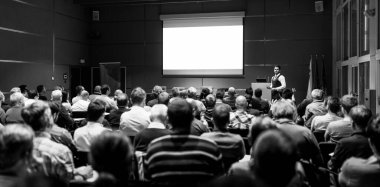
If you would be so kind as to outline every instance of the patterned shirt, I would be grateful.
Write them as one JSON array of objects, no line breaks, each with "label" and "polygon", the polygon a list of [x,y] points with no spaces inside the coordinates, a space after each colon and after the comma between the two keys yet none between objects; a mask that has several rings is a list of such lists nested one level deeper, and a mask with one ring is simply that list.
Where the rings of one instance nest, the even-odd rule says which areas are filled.
[{"label": "patterned shirt", "polygon": [[238,109],[238,111],[230,113],[230,123],[228,127],[228,128],[235,129],[249,129],[250,127],[251,121],[254,116],[250,114],[249,114],[245,111],[239,111]]}]

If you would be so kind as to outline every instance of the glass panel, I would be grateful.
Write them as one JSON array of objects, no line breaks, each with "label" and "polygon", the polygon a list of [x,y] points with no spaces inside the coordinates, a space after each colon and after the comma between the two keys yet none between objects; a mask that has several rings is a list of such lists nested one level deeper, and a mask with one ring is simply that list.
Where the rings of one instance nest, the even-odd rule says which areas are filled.
[{"label": "glass panel", "polygon": [[336,46],[337,44],[336,51],[337,49],[336,54],[337,54],[336,57],[336,61],[342,60],[341,59],[341,14],[338,14],[337,19],[337,28],[336,32],[337,30],[336,37]]},{"label": "glass panel", "polygon": [[364,11],[368,10],[369,6],[369,0],[360,0],[360,12],[362,12],[360,15],[359,13],[360,19],[360,53],[361,51],[360,55],[364,55],[369,53],[369,17],[365,16],[363,13]]},{"label": "glass panel", "polygon": [[359,102],[362,104],[364,104],[364,95],[365,89],[369,89],[369,62],[359,63]]},{"label": "glass panel", "polygon": [[341,69],[337,69],[337,95],[339,96],[342,94],[340,93],[341,87],[341,80],[340,82],[341,78]]},{"label": "glass panel", "polygon": [[358,67],[353,67],[352,70],[352,95],[353,95],[357,96],[358,92]]},{"label": "glass panel", "polygon": [[348,10],[348,4],[346,4],[343,9],[343,59],[346,60],[348,59],[348,43],[349,39],[348,30],[348,20],[349,15]]},{"label": "glass panel", "polygon": [[342,95],[344,95],[348,94],[348,66],[343,66],[342,69]]},{"label": "glass panel", "polygon": [[353,56],[357,56],[357,10],[357,5],[356,0],[352,0],[351,3],[351,51],[350,56],[353,57]]}]

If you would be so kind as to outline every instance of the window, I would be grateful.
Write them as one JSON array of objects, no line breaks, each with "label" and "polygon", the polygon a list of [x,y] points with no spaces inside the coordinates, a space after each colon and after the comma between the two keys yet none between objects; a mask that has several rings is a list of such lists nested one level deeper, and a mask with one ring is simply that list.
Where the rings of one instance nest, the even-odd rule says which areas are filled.
[{"label": "window", "polygon": [[339,95],[340,97],[341,93],[340,94],[341,86],[341,69],[338,68],[337,71],[337,95]]},{"label": "window", "polygon": [[363,12],[369,9],[369,0],[360,0],[360,15],[359,13],[360,21],[360,43],[360,55],[365,55],[369,53],[369,18],[363,14]]},{"label": "window", "polygon": [[364,104],[364,95],[365,89],[369,89],[369,62],[359,63],[359,102],[362,104]]},{"label": "window", "polygon": [[348,94],[348,66],[343,66],[342,69],[342,95],[344,95]]},{"label": "window", "polygon": [[352,0],[351,3],[351,37],[351,46],[350,55],[351,53],[350,57],[357,56],[357,10],[357,2],[356,0]]},{"label": "window", "polygon": [[348,10],[348,4],[346,4],[343,9],[343,60],[347,60],[348,58],[348,44],[349,40],[348,29],[348,20],[349,15]]},{"label": "window", "polygon": [[340,61],[341,59],[341,14],[338,14],[337,19],[336,37],[336,61]]},{"label": "window", "polygon": [[356,96],[357,96],[358,92],[358,67],[356,66],[357,67],[352,67],[352,94]]}]

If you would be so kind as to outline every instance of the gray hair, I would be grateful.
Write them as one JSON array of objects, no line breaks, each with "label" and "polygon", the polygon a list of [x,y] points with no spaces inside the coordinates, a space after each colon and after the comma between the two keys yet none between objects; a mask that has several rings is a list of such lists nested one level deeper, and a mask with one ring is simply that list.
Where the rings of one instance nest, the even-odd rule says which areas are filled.
[{"label": "gray hair", "polygon": [[290,102],[286,101],[280,101],[282,100],[275,102],[272,107],[272,113],[274,118],[276,119],[285,118],[293,120],[296,119],[296,115],[297,115],[296,109]]},{"label": "gray hair", "polygon": [[151,121],[157,120],[157,119],[163,122],[167,119],[167,113],[168,107],[166,105],[162,104],[156,104],[151,108],[150,113],[151,113],[150,117]]},{"label": "gray hair", "polygon": [[51,100],[54,101],[61,101],[62,99],[62,91],[60,90],[54,90],[53,92],[52,90],[51,96]]}]

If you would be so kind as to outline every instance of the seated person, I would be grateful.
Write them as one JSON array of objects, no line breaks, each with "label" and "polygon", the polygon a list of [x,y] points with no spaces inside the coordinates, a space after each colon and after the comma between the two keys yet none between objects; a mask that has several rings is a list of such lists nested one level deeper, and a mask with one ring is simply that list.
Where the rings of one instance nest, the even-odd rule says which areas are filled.
[{"label": "seated person", "polygon": [[56,124],[61,127],[67,129],[72,129],[74,125],[74,121],[70,116],[69,112],[62,104],[62,91],[58,90],[54,90],[51,94],[51,98],[52,102],[56,103],[59,105],[59,109],[58,116],[56,120]]},{"label": "seated person", "polygon": [[73,98],[72,99],[72,104],[74,104],[78,101],[81,100],[81,93],[84,89],[85,90],[83,86],[79,85],[75,87],[75,90],[77,95]]},{"label": "seated person", "polygon": [[314,117],[311,124],[311,130],[312,132],[316,131],[325,132],[327,127],[329,124],[329,123],[334,121],[341,120],[342,118],[338,116],[339,111],[340,113],[341,107],[339,99],[340,98],[334,97],[329,97],[327,100],[327,108],[328,112],[324,115]]},{"label": "seated person", "polygon": [[96,99],[100,99],[104,101],[106,104],[106,112],[108,112],[110,111],[118,108],[116,102],[112,99],[109,97],[110,92],[111,94],[111,89],[107,84],[103,84],[105,85],[102,85],[101,90],[101,95],[96,98]]},{"label": "seated person", "polygon": [[169,94],[168,93],[164,91],[165,92],[161,92],[158,96],[158,104],[163,104],[167,106],[168,106],[170,98]]},{"label": "seated person", "polygon": [[[327,109],[326,109],[324,101],[324,93],[322,90],[318,89],[314,89],[311,93],[311,96],[313,100],[312,103],[311,103],[306,106],[305,113],[303,117],[305,124],[306,124],[309,119],[313,116],[323,115],[327,113]],[[306,125],[306,127],[310,128],[310,126]]]},{"label": "seated person", "polygon": [[342,187],[358,187],[362,186],[369,187],[375,187],[379,186],[380,182],[380,159],[379,161],[380,155],[380,114],[370,122],[367,128],[367,133],[369,141],[370,146],[374,154],[367,159],[359,158],[352,157],[345,161],[342,167],[341,171],[339,175],[339,182]]},{"label": "seated person", "polygon": [[[206,110],[204,114],[204,118],[207,122],[209,127],[213,127],[212,117],[214,109],[216,102],[216,101],[215,97],[211,94],[210,94],[205,97],[205,102]],[[229,111],[231,111],[230,108],[229,106]]]},{"label": "seated person", "polygon": [[262,90],[260,88],[256,88],[258,89],[255,89],[254,96],[251,101],[252,109],[255,109],[259,111],[261,115],[262,114],[268,114],[270,107],[269,103],[266,99],[262,99]]},{"label": "seated person", "polygon": [[340,120],[331,122],[329,124],[327,127],[325,134],[325,140],[337,143],[340,139],[348,137],[353,133],[352,123],[352,119],[349,115],[350,110],[359,103],[356,97],[350,95],[346,95],[342,97],[341,102],[342,109],[341,109],[344,115],[344,118]]},{"label": "seated person", "polygon": [[228,93],[227,97],[224,97],[223,99],[223,103],[230,105],[231,109],[234,110],[236,109],[235,102],[236,98],[235,94],[236,96],[235,88],[233,87],[231,87],[229,88],[227,93]]},{"label": "seated person", "polygon": [[337,144],[333,155],[329,164],[330,169],[336,172],[340,169],[342,165],[348,158],[353,157],[357,157],[365,159],[369,157],[373,154],[368,141],[368,137],[366,133],[367,124],[370,120],[372,116],[372,111],[363,105],[359,105],[352,108],[349,114],[353,122],[353,127],[354,133],[349,137],[339,140]]},{"label": "seated person", "polygon": [[243,96],[238,96],[235,101],[237,102],[235,104],[236,110],[235,112],[231,112],[230,117],[230,123],[228,127],[230,129],[242,129],[249,130],[250,128],[251,121],[254,116],[246,112],[248,104],[246,98]]},{"label": "seated person", "polygon": [[74,112],[78,111],[79,112],[83,112],[87,111],[87,109],[90,103],[89,97],[89,93],[85,90],[83,90],[80,95],[79,100],[72,105],[71,110]]},{"label": "seated person", "polygon": [[152,90],[152,93],[154,97],[154,99],[153,99],[149,101],[148,100],[147,106],[151,107],[156,104],[158,103],[158,97],[161,92],[163,92],[162,87],[157,85],[156,84]]},{"label": "seated person", "polygon": [[24,96],[19,92],[17,92],[10,95],[10,102],[12,107],[7,110],[5,114],[5,124],[18,123],[24,123],[24,121],[21,115],[21,111],[24,106]]},{"label": "seated person", "polygon": [[240,135],[234,134],[228,132],[227,127],[229,124],[229,118],[230,113],[229,110],[228,105],[220,105],[215,108],[213,114],[214,131],[212,132],[204,133],[200,136],[202,137],[210,139],[216,142],[222,154],[222,158],[224,165],[226,172],[233,163],[237,162],[245,156],[245,148],[243,139]]},{"label": "seated person", "polygon": [[193,87],[189,87],[187,90],[188,93],[187,96],[186,100],[190,103],[194,102],[197,106],[197,107],[200,111],[201,112],[203,113],[206,109],[206,108],[203,103],[202,101],[201,103],[201,101],[197,99],[197,89]]},{"label": "seated person", "polygon": [[190,103],[193,109],[193,113],[194,117],[192,123],[191,122],[191,127],[190,134],[192,135],[199,136],[204,133],[211,131],[209,130],[207,122],[203,119],[201,119],[201,109],[198,107],[200,107],[196,101],[197,100],[187,100],[188,102],[191,101]]},{"label": "seated person", "polygon": [[172,132],[170,130],[166,128],[167,114],[167,106],[162,104],[155,104],[152,108],[150,118],[151,122],[148,126],[147,128],[136,134],[133,144],[136,151],[139,151],[146,152],[148,146],[151,141],[162,136],[168,135]]},{"label": "seated person", "polygon": [[127,107],[128,105],[128,98],[127,94],[121,93],[123,94],[119,94],[116,100],[117,102],[118,109],[116,109],[112,110],[108,116],[106,117],[112,129],[116,130],[119,129],[120,125],[120,118],[123,113],[128,111],[131,110]]}]

